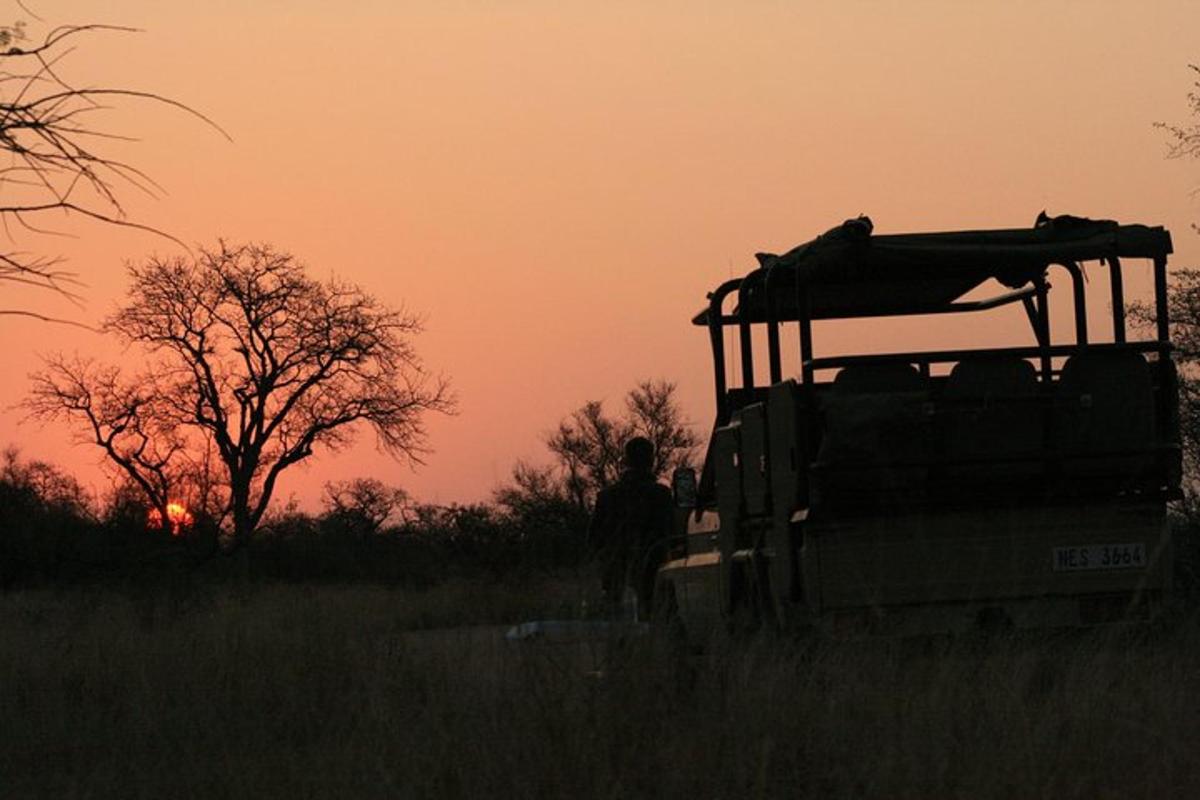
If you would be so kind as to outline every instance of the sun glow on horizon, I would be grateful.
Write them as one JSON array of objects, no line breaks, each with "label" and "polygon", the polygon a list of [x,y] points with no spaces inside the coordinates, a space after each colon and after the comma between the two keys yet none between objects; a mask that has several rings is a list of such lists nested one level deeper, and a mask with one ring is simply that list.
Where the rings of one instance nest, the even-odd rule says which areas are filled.
[{"label": "sun glow on horizon", "polygon": [[[192,514],[183,504],[176,502],[170,502],[167,506],[167,517],[170,532],[172,536],[179,536],[194,524],[194,518]],[[162,518],[158,509],[150,509],[147,515],[147,527],[156,529],[162,527]]]}]

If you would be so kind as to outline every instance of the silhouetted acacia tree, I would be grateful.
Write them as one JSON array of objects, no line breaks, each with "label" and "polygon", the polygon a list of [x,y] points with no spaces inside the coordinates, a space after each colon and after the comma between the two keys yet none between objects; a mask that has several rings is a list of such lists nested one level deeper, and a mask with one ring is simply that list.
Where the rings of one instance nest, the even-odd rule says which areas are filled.
[{"label": "silhouetted acacia tree", "polygon": [[55,357],[36,375],[28,407],[39,417],[69,416],[83,421],[108,457],[140,485],[154,504],[159,468],[168,491],[183,456],[194,452],[201,440],[210,440],[223,472],[232,547],[243,545],[262,519],[283,470],[312,456],[318,446],[334,451],[350,444],[361,425],[371,427],[382,450],[417,463],[426,450],[422,416],[429,411],[450,412],[454,406],[445,381],[428,374],[410,341],[421,329],[417,316],[386,308],[357,287],[334,280],[320,282],[309,278],[295,257],[266,245],[230,246],[223,242],[215,250],[201,250],[199,258],[155,258],[129,268],[131,283],[126,302],[103,326],[126,345],[143,349],[148,355],[149,370],[124,381],[116,370]]},{"label": "silhouetted acacia tree", "polygon": [[[640,383],[626,395],[624,413],[617,417],[607,416],[600,401],[590,401],[563,419],[547,439],[546,444],[557,459],[564,492],[581,508],[589,508],[597,492],[615,482],[620,477],[624,443],[634,435],[646,436],[654,445],[656,454],[654,470],[656,476],[661,477],[670,470],[689,463],[699,440],[684,418],[675,397],[675,385],[667,381],[646,381]],[[521,478],[519,471],[513,477]]]},{"label": "silhouetted acacia tree", "polygon": [[601,401],[590,401],[559,422],[557,429],[547,438],[546,444],[557,459],[565,491],[581,509],[590,506],[598,490],[609,485],[619,477],[623,442],[632,435],[633,427],[627,421],[606,416]]},{"label": "silhouetted acacia tree", "polygon": [[[32,42],[23,21],[0,27],[0,152],[9,156],[0,168],[0,219],[11,239],[14,228],[41,234],[51,218],[73,216],[103,223],[142,229],[166,236],[163,232],[127,219],[120,197],[126,189],[153,194],[157,187],[146,175],[131,165],[106,156],[97,146],[123,137],[96,125],[97,113],[104,111],[113,100],[147,100],[179,108],[216,127],[211,121],[186,106],[161,95],[127,88],[77,85],[66,78],[62,62],[82,37],[105,32],[130,33],[132,28],[100,24],[59,26],[49,31],[42,40]],[[72,297],[73,275],[62,268],[62,258],[9,249],[0,251],[0,283],[33,285]],[[22,309],[0,309],[0,314],[17,314],[46,319],[41,314]]]}]

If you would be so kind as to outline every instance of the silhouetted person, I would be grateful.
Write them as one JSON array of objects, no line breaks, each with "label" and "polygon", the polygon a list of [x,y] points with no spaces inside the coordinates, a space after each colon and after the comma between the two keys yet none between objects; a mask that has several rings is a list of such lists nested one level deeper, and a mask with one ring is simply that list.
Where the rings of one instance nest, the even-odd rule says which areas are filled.
[{"label": "silhouetted person", "polygon": [[616,483],[600,491],[588,531],[589,546],[602,564],[602,586],[611,610],[619,609],[626,585],[636,590],[641,616],[649,615],[654,578],[661,547],[652,547],[670,535],[673,516],[673,503],[670,489],[656,481],[653,469],[655,454],[653,444],[645,437],[633,437],[624,447],[624,471]]}]

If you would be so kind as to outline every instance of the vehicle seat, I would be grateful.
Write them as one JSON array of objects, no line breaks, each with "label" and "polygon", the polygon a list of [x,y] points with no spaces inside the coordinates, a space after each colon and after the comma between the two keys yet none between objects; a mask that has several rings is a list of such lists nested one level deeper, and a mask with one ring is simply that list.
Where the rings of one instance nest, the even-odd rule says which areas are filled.
[{"label": "vehicle seat", "polygon": [[849,366],[839,372],[823,402],[825,427],[818,454],[813,486],[814,503],[863,504],[904,502],[922,490],[928,473],[929,444],[928,429],[928,388],[922,375],[908,363]]},{"label": "vehicle seat", "polygon": [[850,366],[839,371],[833,382],[833,391],[844,395],[917,392],[925,392],[927,388],[924,379],[916,368],[907,363],[884,363]]},{"label": "vehicle seat", "polygon": [[1017,358],[996,357],[967,359],[956,364],[948,376],[942,395],[940,439],[946,462],[944,478],[951,489],[983,482],[999,485],[1028,482],[1043,473],[1044,423],[1039,398],[1040,391],[1036,369],[1028,361]]},{"label": "vehicle seat", "polygon": [[1136,451],[1152,447],[1156,442],[1153,385],[1149,366],[1142,355],[1129,351],[1096,351],[1077,353],[1065,362],[1058,385],[1055,421],[1055,442],[1061,458],[1065,477],[1101,482],[1105,486],[1131,486],[1154,466],[1154,453]]}]

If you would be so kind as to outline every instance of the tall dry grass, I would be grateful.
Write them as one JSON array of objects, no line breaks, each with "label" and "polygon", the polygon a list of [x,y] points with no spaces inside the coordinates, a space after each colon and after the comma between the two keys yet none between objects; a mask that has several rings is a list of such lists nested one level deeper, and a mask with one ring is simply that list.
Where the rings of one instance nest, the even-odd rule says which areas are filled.
[{"label": "tall dry grass", "polygon": [[232,593],[212,590],[151,598],[109,591],[31,592],[0,596],[0,794],[6,797],[105,798],[345,797],[482,798],[1000,797],[1200,797],[1200,624],[1189,619],[1164,632],[1100,632],[1026,640],[816,643],[716,642],[704,656],[681,660],[654,636],[604,652],[605,674],[589,674],[583,652],[568,646],[507,644],[494,626],[414,633],[433,617],[413,612],[430,599],[387,589],[277,587]]}]

